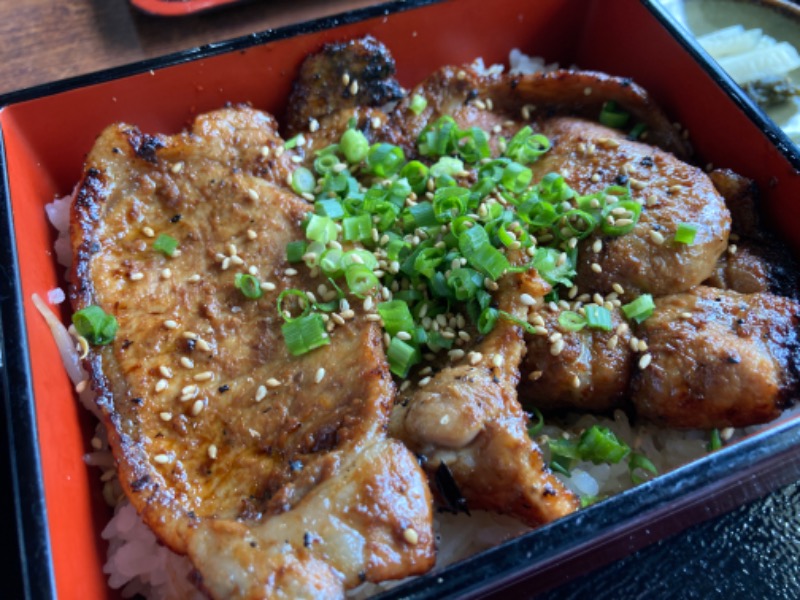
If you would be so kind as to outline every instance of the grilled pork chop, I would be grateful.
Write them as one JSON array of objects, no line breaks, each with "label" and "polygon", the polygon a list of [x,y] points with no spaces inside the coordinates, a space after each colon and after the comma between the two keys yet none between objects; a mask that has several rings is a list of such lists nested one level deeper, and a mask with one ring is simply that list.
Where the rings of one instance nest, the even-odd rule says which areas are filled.
[{"label": "grilled pork chop", "polygon": [[[71,298],[76,311],[93,304],[116,316],[120,327],[113,344],[94,348],[86,360],[126,495],[146,522],[169,548],[192,557],[201,587],[216,597],[338,597],[364,579],[377,581],[426,571],[434,563],[430,496],[424,475],[410,452],[384,434],[394,390],[376,325],[357,316],[331,338],[330,345],[299,357],[291,357],[283,340],[276,299],[285,288],[317,289],[318,280],[292,270],[284,257],[287,242],[303,237],[301,223],[310,206],[282,187],[290,163],[271,116],[240,106],[200,116],[188,134],[151,137],[124,123],[106,128],[91,151],[71,209],[71,231],[74,255]],[[248,299],[236,285],[236,274],[251,274],[263,283],[260,299]],[[157,251],[161,234],[177,242],[175,253]]]}]

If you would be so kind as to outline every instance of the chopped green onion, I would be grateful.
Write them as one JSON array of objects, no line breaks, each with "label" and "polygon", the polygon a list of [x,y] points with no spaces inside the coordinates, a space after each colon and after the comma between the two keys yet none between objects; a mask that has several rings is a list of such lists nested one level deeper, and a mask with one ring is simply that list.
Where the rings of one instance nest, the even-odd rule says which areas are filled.
[{"label": "chopped green onion", "polygon": [[331,248],[325,251],[319,258],[318,265],[323,272],[330,277],[340,276],[343,268],[341,262],[342,262],[343,254],[341,250]]},{"label": "chopped green onion", "polygon": [[481,312],[477,321],[476,326],[479,332],[483,335],[487,334],[493,330],[499,318],[499,312],[497,309],[490,307],[486,307]]},{"label": "chopped green onion", "polygon": [[544,135],[538,134],[533,134],[532,130],[528,125],[518,131],[508,143],[505,155],[518,162],[524,164],[530,164],[534,162],[551,148],[550,142]]},{"label": "chopped green onion", "polygon": [[608,101],[603,104],[599,118],[600,123],[609,127],[620,129],[626,125],[630,115],[625,111],[619,108],[614,101]]},{"label": "chopped green onion", "polygon": [[612,328],[611,313],[607,308],[594,304],[587,304],[584,308],[586,316],[586,323],[588,327],[605,331],[611,331]]},{"label": "chopped green onion", "polygon": [[617,463],[630,453],[630,448],[622,441],[617,438],[608,428],[595,425],[583,432],[578,442],[577,449],[579,455],[582,460],[588,460],[595,464],[608,463]]},{"label": "chopped green onion", "polygon": [[629,132],[627,136],[629,140],[636,140],[640,138],[645,131],[647,131],[647,125],[642,122],[638,122]]},{"label": "chopped green onion", "polygon": [[544,419],[543,415],[539,409],[533,408],[533,417],[535,417],[535,421],[528,426],[527,431],[530,438],[535,438],[542,430],[544,426]]},{"label": "chopped green onion", "polygon": [[345,278],[350,291],[355,295],[362,298],[380,286],[380,281],[373,271],[363,264],[352,264],[345,269]]},{"label": "chopped green onion", "polygon": [[424,111],[427,106],[427,101],[422,95],[415,94],[412,99],[409,106],[410,110],[416,115],[420,114]]},{"label": "chopped green onion", "polygon": [[405,163],[405,157],[402,149],[398,146],[387,143],[378,143],[370,146],[367,156],[367,163],[368,167],[373,174],[382,177],[388,177],[397,173]]},{"label": "chopped green onion", "polygon": [[485,229],[478,224],[458,235],[458,243],[460,251],[469,264],[492,279],[497,280],[510,266],[508,260],[505,255],[491,245]]},{"label": "chopped green onion", "polygon": [[302,133],[294,136],[286,141],[284,145],[286,149],[292,149],[300,145],[301,145],[306,141]]},{"label": "chopped green onion", "polygon": [[282,333],[287,347],[290,353],[294,356],[299,356],[319,347],[330,344],[330,338],[325,329],[325,323],[322,317],[319,313],[310,313],[284,323],[281,328]]},{"label": "chopped green onion", "polygon": [[[311,302],[306,293],[298,289],[291,288],[282,291],[277,298],[277,309],[279,314],[285,321],[290,322],[309,315],[311,311]],[[284,306],[284,301],[288,298],[295,298],[300,308],[300,315],[293,316],[289,308]]]},{"label": "chopped green onion", "polygon": [[293,172],[291,186],[294,191],[298,194],[310,193],[316,188],[316,180],[312,172],[308,169],[304,167],[298,167]]},{"label": "chopped green onion", "polygon": [[420,162],[415,160],[412,160],[403,167],[400,172],[400,177],[405,178],[408,182],[414,192],[418,194],[422,193],[425,189],[429,174],[429,170],[427,166]]},{"label": "chopped green onion", "polygon": [[365,159],[369,151],[369,144],[364,134],[357,129],[349,128],[343,134],[340,140],[340,148],[346,159],[350,164],[358,163]]},{"label": "chopped green onion", "polygon": [[690,223],[679,223],[675,234],[674,241],[677,243],[685,244],[689,245],[694,243],[698,229],[698,225]]},{"label": "chopped green onion", "polygon": [[372,239],[372,220],[369,214],[365,213],[357,216],[343,218],[342,223],[344,241],[366,241]]},{"label": "chopped green onion", "polygon": [[712,452],[716,451],[722,448],[723,445],[719,429],[716,428],[711,431],[709,443],[707,445],[707,451]]},{"label": "chopped green onion", "polygon": [[548,440],[548,445],[551,457],[550,462],[550,467],[553,471],[561,473],[567,476],[571,476],[571,470],[573,462],[580,458],[577,448],[577,442],[562,437],[562,439]]},{"label": "chopped green onion", "polygon": [[[652,462],[647,457],[642,454],[636,453],[632,453],[629,459],[628,464],[631,480],[636,485],[640,484],[647,480],[652,476],[658,475],[658,470]],[[639,474],[640,471],[642,475]]]},{"label": "chopped green onion", "polygon": [[467,212],[469,196],[469,191],[461,187],[446,187],[437,189],[434,193],[433,207],[436,218],[441,224],[463,215]]},{"label": "chopped green onion", "polygon": [[72,321],[78,333],[88,341],[91,345],[106,345],[113,341],[118,329],[118,323],[115,317],[104,312],[103,309],[95,305],[91,305],[76,312],[72,315]]},{"label": "chopped green onion", "polygon": [[[621,200],[621,201],[609,204],[603,209],[601,221],[601,229],[603,233],[607,235],[620,236],[628,233],[633,230],[637,223],[641,213],[642,207],[638,202],[627,200]],[[612,213],[620,208],[627,213],[626,216],[616,217]]]},{"label": "chopped green onion", "polygon": [[315,212],[319,215],[328,217],[335,220],[338,220],[344,217],[345,213],[342,203],[337,199],[330,198],[328,199],[324,199],[318,200],[315,204]]},{"label": "chopped green onion", "polygon": [[581,508],[585,508],[594,504],[598,502],[601,499],[595,495],[581,495],[579,499]]},{"label": "chopped green onion", "polygon": [[629,320],[633,320],[640,324],[651,315],[656,307],[650,294],[643,294],[633,301],[620,307],[622,311]]},{"label": "chopped green onion", "polygon": [[391,340],[386,352],[387,359],[391,372],[404,379],[413,365],[419,362],[420,358],[418,350],[415,347],[394,336]]},{"label": "chopped green onion", "polygon": [[286,249],[286,258],[289,263],[295,263],[302,262],[304,254],[306,254],[307,242],[300,240],[288,242]]},{"label": "chopped green onion", "polygon": [[261,298],[263,294],[259,280],[252,275],[243,273],[236,273],[234,284],[236,288],[240,290],[245,297],[249,299],[257,299]]},{"label": "chopped green onion", "polygon": [[178,241],[171,236],[164,234],[160,234],[153,244],[153,250],[157,251],[167,256],[172,257],[178,246]]},{"label": "chopped green onion", "polygon": [[587,324],[587,319],[577,312],[568,310],[560,312],[558,319],[559,326],[568,331],[575,332],[582,330]]},{"label": "chopped green onion", "polygon": [[393,300],[379,303],[376,308],[383,322],[386,332],[393,336],[400,332],[405,332],[410,333],[415,327],[414,320],[409,309],[408,304],[400,300]]},{"label": "chopped green onion", "polygon": [[477,127],[473,127],[465,131],[453,131],[456,138],[456,146],[458,153],[463,159],[469,163],[475,163],[490,156],[491,150],[488,141],[488,136],[486,132]]},{"label": "chopped green onion", "polygon": [[324,244],[336,240],[338,234],[335,222],[331,218],[315,214],[311,214],[306,227],[306,237],[310,240],[318,241]]},{"label": "chopped green onion", "polygon": [[513,193],[518,194],[524,191],[529,185],[532,179],[532,170],[516,162],[511,162],[505,168],[502,174],[500,183],[507,189]]},{"label": "chopped green onion", "polygon": [[447,280],[447,284],[453,291],[455,298],[460,301],[465,301],[474,297],[479,289],[483,286],[483,276],[473,269],[467,268],[458,268],[452,270]]},{"label": "chopped green onion", "polygon": [[337,156],[333,153],[326,153],[317,157],[314,162],[314,168],[316,172],[322,175],[333,171],[341,164]]}]

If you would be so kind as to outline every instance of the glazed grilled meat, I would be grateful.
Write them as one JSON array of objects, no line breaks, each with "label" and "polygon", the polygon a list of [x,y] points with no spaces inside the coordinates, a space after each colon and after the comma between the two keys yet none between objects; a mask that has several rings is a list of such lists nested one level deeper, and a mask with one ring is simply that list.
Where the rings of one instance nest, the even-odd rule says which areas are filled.
[{"label": "glazed grilled meat", "polygon": [[[577,501],[548,469],[538,448],[528,435],[526,417],[517,400],[520,361],[525,351],[525,344],[519,326],[502,318],[490,333],[465,351],[463,357],[420,382],[396,405],[389,432],[423,458],[424,467],[434,479],[445,464],[469,509],[486,509],[515,516],[529,525],[537,527],[578,509]],[[522,319],[526,318],[529,305],[519,300],[523,294],[539,301],[550,286],[530,274],[506,277],[501,280],[497,300],[500,308]]]},{"label": "glazed grilled meat", "polygon": [[394,78],[396,68],[394,59],[385,47],[370,36],[326,45],[320,52],[311,55],[304,60],[294,84],[288,103],[289,109],[285,125],[291,135],[305,131],[313,119],[318,121],[328,115],[346,109],[373,107],[377,108],[400,99],[403,95],[403,90]]},{"label": "glazed grilled meat", "polygon": [[[654,147],[625,139],[622,134],[601,125],[571,118],[556,118],[543,123],[542,132],[552,141],[553,149],[535,165],[535,176],[541,177],[553,170],[562,173],[571,187],[581,194],[598,192],[612,185],[630,183],[633,198],[644,203],[639,220],[631,233],[613,238],[597,231],[581,242],[579,248],[576,284],[581,292],[609,294],[618,283],[627,294],[647,293],[661,295],[686,290],[708,278],[727,245],[731,219],[723,199],[703,172]],[[690,223],[698,226],[697,234],[692,244],[681,244],[673,242],[679,223]]]},{"label": "glazed grilled meat", "polygon": [[607,331],[585,327],[579,331],[571,331],[559,325],[558,320],[563,311],[546,308],[537,312],[533,318],[534,324],[543,329],[541,335],[527,335],[527,352],[522,363],[519,396],[524,406],[547,410],[567,409],[576,407],[595,412],[606,412],[622,405],[627,396],[628,385],[632,370],[631,330],[628,325],[616,311],[612,313],[611,331]]},{"label": "glazed grilled meat", "polygon": [[[145,135],[129,125],[112,125],[101,135],[87,160],[84,177],[75,195],[71,224],[75,260],[71,296],[75,310],[94,304],[117,316],[120,328],[112,345],[94,348],[87,360],[125,493],[147,523],[172,550],[192,556],[201,586],[216,597],[337,596],[364,579],[378,580],[427,571],[433,560],[430,493],[417,461],[402,445],[384,438],[394,393],[377,326],[357,315],[331,339],[330,345],[296,358],[288,354],[275,301],[282,288],[316,289],[320,281],[290,269],[285,257],[286,243],[302,236],[301,223],[310,206],[280,185],[286,178],[290,152],[276,158],[282,145],[271,117],[248,108],[229,108],[199,117],[189,133],[170,137]],[[248,299],[236,285],[237,274],[255,275],[263,284],[261,299]],[[159,235],[168,235],[179,244],[171,257],[153,247]]]},{"label": "glazed grilled meat", "polygon": [[637,328],[636,334],[646,342],[651,360],[649,366],[635,374],[632,385],[632,401],[641,416],[669,426],[706,428],[749,425],[774,419],[797,394],[798,382],[797,359],[800,348],[798,337],[800,306],[795,301],[766,293],[746,294],[700,286],[687,292],[657,299],[655,312]]}]

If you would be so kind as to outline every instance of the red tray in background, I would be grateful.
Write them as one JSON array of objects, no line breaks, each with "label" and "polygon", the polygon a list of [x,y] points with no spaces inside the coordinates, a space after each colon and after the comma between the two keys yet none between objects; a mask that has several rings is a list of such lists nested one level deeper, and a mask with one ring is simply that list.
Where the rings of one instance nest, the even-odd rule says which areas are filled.
[{"label": "red tray in background", "polygon": [[132,6],[148,14],[158,16],[182,16],[205,11],[229,5],[243,2],[245,0],[130,0]]}]

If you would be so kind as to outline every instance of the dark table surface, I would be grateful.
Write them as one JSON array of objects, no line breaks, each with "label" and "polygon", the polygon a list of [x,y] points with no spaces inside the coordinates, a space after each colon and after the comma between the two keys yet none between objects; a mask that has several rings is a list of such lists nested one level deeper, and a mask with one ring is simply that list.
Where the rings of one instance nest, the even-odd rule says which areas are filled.
[{"label": "dark table surface", "polygon": [[[328,2],[324,0],[289,0],[255,1],[232,6],[217,12],[177,18],[159,18],[138,13],[123,0],[27,0],[23,2],[0,0],[0,94],[28,87],[282,25],[378,3],[364,0]],[[674,536],[658,542],[590,574],[573,579],[543,595],[547,598],[670,598],[679,599],[764,598],[794,600],[800,597],[800,484],[794,483],[723,515],[694,526]],[[5,452],[0,463],[0,515],[6,560],[0,561],[1,598],[22,598],[17,561],[8,558],[17,543],[13,501],[9,481],[10,457]],[[0,422],[0,435],[5,436],[6,425]]]}]

